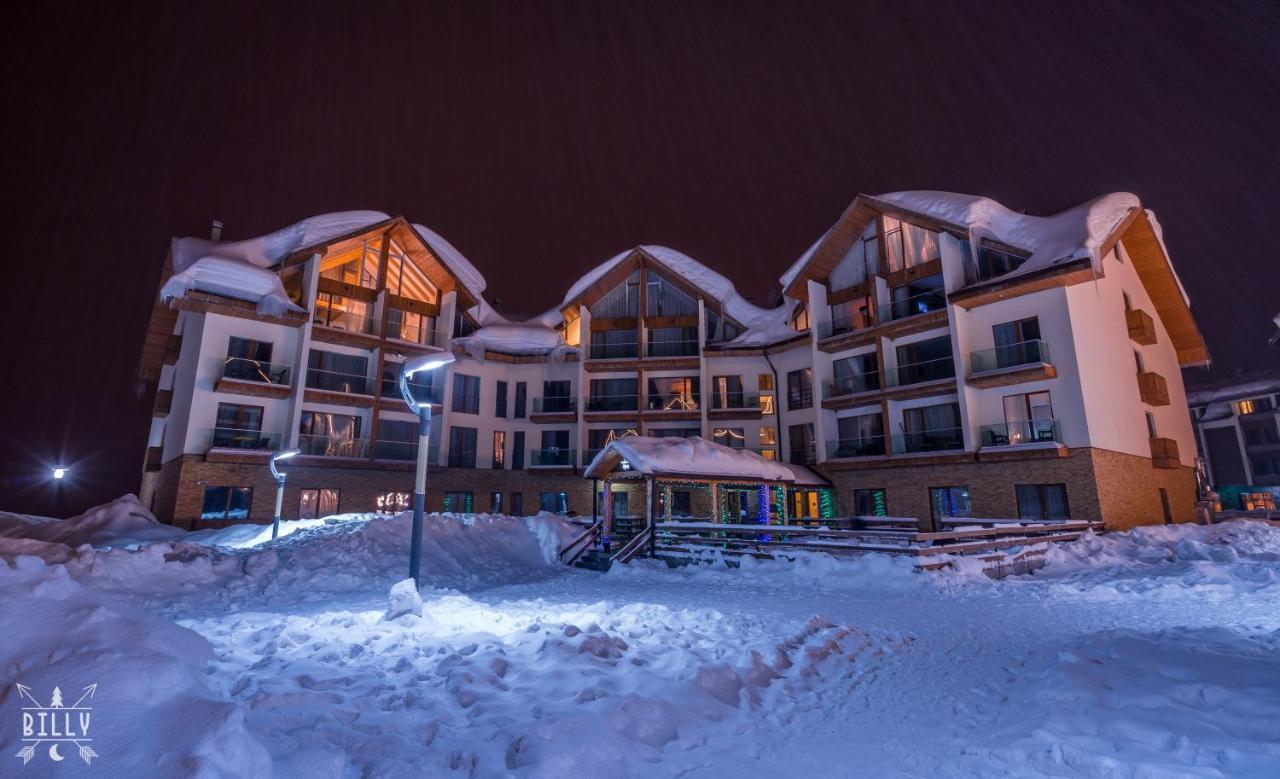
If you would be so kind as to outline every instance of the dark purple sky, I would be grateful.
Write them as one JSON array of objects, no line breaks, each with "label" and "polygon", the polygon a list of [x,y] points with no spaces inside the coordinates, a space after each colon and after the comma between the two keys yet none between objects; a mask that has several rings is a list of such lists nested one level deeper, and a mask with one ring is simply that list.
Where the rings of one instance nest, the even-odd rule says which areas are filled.
[{"label": "dark purple sky", "polygon": [[[257,235],[317,212],[361,208],[400,213],[435,228],[472,259],[510,310],[536,312],[555,304],[574,277],[620,250],[644,241],[669,244],[728,274],[745,293],[763,302],[779,275],[859,193],[924,188],[985,194],[1032,213],[1054,212],[1109,190],[1133,190],[1157,213],[1216,362],[1214,376],[1280,361],[1264,344],[1280,300],[1280,263],[1270,234],[1280,193],[1280,5],[1273,2],[931,2],[919,3],[425,3],[284,4],[47,2],[2,12],[0,35],[5,113],[3,217],[7,223],[0,509],[66,512],[137,489],[150,404],[134,397],[132,376],[170,235],[206,235],[211,218],[223,219],[228,239]],[[60,457],[79,464],[76,490],[55,507],[47,484],[29,483]]]}]

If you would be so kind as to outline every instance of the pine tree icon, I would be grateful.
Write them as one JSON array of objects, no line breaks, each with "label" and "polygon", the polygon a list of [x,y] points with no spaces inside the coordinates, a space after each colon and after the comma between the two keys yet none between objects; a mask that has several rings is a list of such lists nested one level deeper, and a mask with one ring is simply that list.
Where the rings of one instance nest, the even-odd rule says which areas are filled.
[{"label": "pine tree icon", "polygon": [[63,708],[64,706],[62,695],[60,688],[56,687],[53,690],[50,708]]}]

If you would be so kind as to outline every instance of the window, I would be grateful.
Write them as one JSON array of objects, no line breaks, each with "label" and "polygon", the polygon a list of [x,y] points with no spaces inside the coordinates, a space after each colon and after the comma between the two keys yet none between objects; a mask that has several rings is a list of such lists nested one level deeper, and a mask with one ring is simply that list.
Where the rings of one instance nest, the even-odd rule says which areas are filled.
[{"label": "window", "polygon": [[887,497],[886,490],[881,488],[854,489],[855,516],[888,516],[887,507]]},{"label": "window", "polygon": [[971,515],[970,493],[966,486],[930,487],[931,510],[935,524],[944,517],[966,517]]},{"label": "window", "polygon": [[505,431],[494,431],[493,436],[493,445],[492,468],[499,470],[504,469],[505,457]]},{"label": "window", "polygon": [[540,492],[540,510],[546,512],[564,515],[569,513],[567,492],[562,491],[558,492]]},{"label": "window", "polygon": [[499,491],[490,492],[489,512],[493,514],[501,514],[503,510],[503,493]]},{"label": "window", "polygon": [[627,280],[600,298],[590,309],[593,319],[622,318],[633,318],[639,316],[639,271],[633,273]]},{"label": "window", "polygon": [[520,419],[526,417],[527,398],[527,386],[526,382],[517,382],[514,395],[514,418]]},{"label": "window", "polygon": [[416,312],[394,307],[387,307],[386,338],[415,343],[439,346],[443,346],[443,334],[436,331],[435,318]]},{"label": "window", "polygon": [[320,277],[347,284],[359,286],[369,289],[376,288],[379,260],[381,252],[380,242],[365,241],[351,250],[331,254],[323,258],[320,265]]},{"label": "window", "polygon": [[832,292],[850,288],[866,282],[868,278],[878,272],[879,260],[877,225],[873,220],[852,245],[830,275],[829,285]]},{"label": "window", "polygon": [[450,426],[449,431],[449,444],[448,463],[449,467],[476,468],[476,462],[477,428],[459,427]]},{"label": "window", "polygon": [[633,358],[638,356],[638,331],[634,329],[594,330],[590,335],[591,341],[590,358],[595,359],[618,359]]},{"label": "window", "polygon": [[507,381],[497,381],[496,385],[495,400],[495,417],[500,418],[507,418]]},{"label": "window", "polygon": [[525,431],[515,431],[513,441],[511,467],[514,470],[520,470],[524,468],[525,462]]},{"label": "window", "polygon": [[853,394],[880,389],[880,374],[877,353],[871,352],[866,354],[854,356],[838,360],[833,363],[833,372],[834,378],[832,389],[834,395]]},{"label": "window", "polygon": [[805,368],[798,370],[792,371],[787,374],[787,394],[789,411],[809,408],[813,406],[812,389],[812,368]]},{"label": "window", "polygon": [[382,495],[377,496],[375,503],[375,512],[379,514],[397,514],[407,509],[410,504],[410,497],[409,493],[403,492],[389,492]]},{"label": "window", "polygon": [[288,366],[271,366],[273,343],[231,336],[229,340],[226,359],[223,370],[223,378],[262,383],[288,384]]},{"label": "window", "polygon": [[776,446],[777,442],[776,427],[769,425],[762,425],[759,430],[759,444],[766,446]]},{"label": "window", "polygon": [[977,254],[977,263],[975,277],[970,281],[982,281],[1011,272],[1022,266],[1021,265],[1028,259],[1008,251],[1004,251],[985,245],[980,245]]},{"label": "window", "polygon": [[810,319],[805,304],[798,304],[792,316],[792,326],[794,330],[799,331],[809,330],[810,326]]},{"label": "window", "polygon": [[671,428],[651,429],[645,432],[647,435],[653,437],[667,437],[690,438],[696,437],[701,435],[701,430],[697,427],[682,427],[678,428]]},{"label": "window", "polygon": [[217,407],[215,425],[212,435],[211,446],[221,448],[256,449],[271,449],[272,445],[270,439],[261,434],[264,407],[230,403],[219,403]]},{"label": "window", "polygon": [[1173,519],[1169,498],[1167,490],[1162,487],[1157,489],[1161,501],[1164,524],[1173,524]]},{"label": "window", "polygon": [[446,492],[444,499],[444,512],[474,513],[474,502],[473,493],[469,491],[459,491],[457,492]]},{"label": "window", "polygon": [[524,516],[524,511],[523,494],[518,492],[514,492],[510,494],[511,512],[511,516]]},{"label": "window", "polygon": [[299,447],[303,453],[309,455],[335,457],[362,457],[367,454],[361,434],[362,418],[357,416],[305,410],[301,413],[299,431]]},{"label": "window", "polygon": [[888,269],[890,273],[923,265],[940,258],[938,234],[917,225],[884,215],[883,220],[884,236]]},{"label": "window", "polygon": [[879,456],[885,454],[885,447],[882,415],[877,413],[838,418],[837,422],[838,428],[838,439],[831,456],[838,458],[849,457]]},{"label": "window", "polygon": [[[409,388],[416,401],[424,402],[440,403],[442,398],[441,387],[437,385],[438,377],[443,376],[441,371],[423,371],[415,374],[409,381]],[[403,363],[386,361],[382,366],[381,385],[380,389],[381,395],[385,398],[399,399],[401,395],[399,387],[399,380],[403,367]]]},{"label": "window", "polygon": [[715,443],[731,448],[738,449],[745,449],[745,436],[743,428],[715,428],[713,432],[713,439]]},{"label": "window", "polygon": [[590,383],[590,392],[587,411],[633,411],[638,409],[638,380],[634,378],[620,378],[616,379],[593,379]]},{"label": "window", "polygon": [[309,519],[326,517],[339,513],[339,489],[323,488],[321,489],[302,489],[300,493],[299,519]]},{"label": "window", "polygon": [[1157,432],[1154,414],[1150,411],[1146,411],[1145,416],[1149,437],[1154,439],[1158,437]]},{"label": "window", "polygon": [[567,380],[544,381],[543,391],[542,412],[547,413],[567,413],[575,411],[571,394],[571,382]]},{"label": "window", "polygon": [[672,504],[670,514],[673,516],[686,517],[691,516],[691,492],[682,490],[680,491],[671,491]]},{"label": "window", "polygon": [[1140,374],[1145,372],[1145,364],[1142,355],[1138,350],[1134,350],[1134,355],[1136,372]]},{"label": "window", "polygon": [[741,376],[714,376],[713,380],[711,409],[740,409],[745,407],[747,398],[744,396]]},{"label": "window", "polygon": [[901,446],[895,446],[895,453],[913,453],[959,449],[963,447],[963,441],[958,403],[951,402],[907,409],[903,410],[903,424],[905,428]]},{"label": "window", "polygon": [[772,374],[767,373],[758,374],[757,384],[760,391],[774,391],[774,378]]},{"label": "window", "polygon": [[1065,519],[1069,517],[1066,488],[1064,484],[1032,484],[1015,486],[1020,519]]},{"label": "window", "polygon": [[942,336],[905,345],[896,348],[898,384],[905,385],[955,377],[955,370],[950,336]]},{"label": "window", "polygon": [[696,377],[664,377],[648,379],[648,387],[647,406],[649,410],[666,411],[677,411],[698,410],[700,402],[700,379]]},{"label": "window", "polygon": [[425,302],[436,302],[436,289],[428,279],[426,275],[411,258],[407,256],[397,242],[389,241],[387,251],[386,289],[393,294],[403,297]]},{"label": "window", "polygon": [[1050,442],[1058,439],[1057,431],[1051,405],[1050,392],[1040,392],[1012,395],[1003,397],[1003,407],[1005,422],[1002,430],[999,425],[985,428],[988,440],[984,440],[984,445],[1013,445],[1023,443]]},{"label": "window", "polygon": [[1271,411],[1274,409],[1273,399],[1269,396],[1239,401],[1233,404],[1236,415],[1241,416],[1256,413]]},{"label": "window", "polygon": [[535,452],[532,464],[536,466],[574,466],[573,452],[569,447],[569,430],[543,430],[541,434],[541,448]]},{"label": "window", "polygon": [[308,366],[306,386],[314,389],[351,394],[372,395],[372,390],[368,376],[368,361],[366,357],[329,352],[313,349],[308,353]]},{"label": "window", "polygon": [[331,329],[364,334],[372,334],[374,321],[370,315],[370,303],[330,292],[318,292],[316,299],[316,304],[312,319],[315,324]]},{"label": "window", "polygon": [[478,414],[480,406],[480,381],[479,377],[455,373],[453,377],[453,393],[451,407],[452,411],[461,413]]},{"label": "window", "polygon": [[943,309],[946,305],[944,276],[940,273],[910,281],[908,283],[895,286],[890,289],[891,307],[891,319],[896,320]]},{"label": "window", "polygon": [[418,422],[380,418],[376,430],[375,459],[410,461],[416,459],[417,449]]},{"label": "window", "polygon": [[811,465],[816,461],[816,455],[814,443],[813,423],[789,426],[790,461],[792,464]]},{"label": "window", "polygon": [[248,487],[216,486],[205,488],[200,519],[205,520],[249,520],[252,501],[253,489]]},{"label": "window", "polygon": [[692,316],[697,314],[697,301],[669,281],[651,272],[647,275],[647,291],[646,316]]},{"label": "window", "polygon": [[1003,368],[1045,361],[1047,355],[1043,354],[1040,329],[1037,316],[1020,320],[994,325],[992,329],[995,347],[995,364],[991,366],[975,366],[975,369]]}]

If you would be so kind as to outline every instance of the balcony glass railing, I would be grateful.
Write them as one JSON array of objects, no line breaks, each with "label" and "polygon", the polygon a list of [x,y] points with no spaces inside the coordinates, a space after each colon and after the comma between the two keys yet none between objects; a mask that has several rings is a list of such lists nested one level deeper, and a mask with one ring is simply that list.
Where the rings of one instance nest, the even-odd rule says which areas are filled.
[{"label": "balcony glass railing", "polygon": [[373,395],[373,381],[368,377],[313,368],[308,368],[306,379],[306,387],[320,390],[350,394],[367,395]]},{"label": "balcony glass railing", "polygon": [[742,392],[730,392],[726,393],[713,393],[711,410],[742,410],[759,411],[761,407],[758,394],[749,394]]},{"label": "balcony glass railing", "polygon": [[448,467],[475,468],[477,463],[477,454],[475,449],[451,449],[448,454],[447,463]]},{"label": "balcony glass railing", "polygon": [[[415,382],[411,380],[409,386],[414,399],[420,403],[428,402],[438,405],[443,403],[443,386],[434,386]],[[402,398],[398,382],[384,378],[381,383],[381,394],[384,399],[398,400]]]},{"label": "balcony glass railing", "polygon": [[699,352],[698,340],[679,340],[663,341],[650,340],[647,345],[647,357],[669,357],[696,356]]},{"label": "balcony glass railing", "polygon": [[1019,366],[1049,362],[1049,353],[1048,344],[1041,340],[1029,340],[1027,341],[971,352],[972,372],[979,373],[1003,369]]},{"label": "balcony glass railing", "polygon": [[884,436],[868,436],[863,438],[851,439],[841,439],[827,442],[827,455],[828,459],[885,455],[885,445]]},{"label": "balcony glass railing", "polygon": [[282,437],[280,433],[265,433],[260,430],[255,430],[224,427],[216,427],[208,430],[210,448],[273,451],[280,449]]},{"label": "balcony glass railing", "polygon": [[235,357],[227,357],[224,361],[222,378],[241,381],[282,385],[290,385],[291,370],[289,366],[280,364],[273,364],[257,360]]},{"label": "balcony glass railing", "polygon": [[980,428],[981,446],[1004,446],[1034,443],[1061,442],[1060,426],[1057,420],[1049,419],[1025,420],[987,425]]},{"label": "balcony glass railing", "polygon": [[586,411],[591,412],[626,411],[638,411],[638,395],[602,395],[589,397],[586,402]]},{"label": "balcony glass railing", "polygon": [[545,449],[535,449],[530,452],[530,467],[572,467],[576,465],[574,449],[547,448]]},{"label": "balcony glass railing", "polygon": [[880,389],[880,375],[878,371],[859,375],[839,377],[825,385],[825,397],[834,397],[872,391]]},{"label": "balcony glass railing", "polygon": [[942,288],[918,293],[907,297],[896,298],[892,300],[890,308],[891,317],[894,321],[946,308],[946,296]]},{"label": "balcony glass railing", "polygon": [[346,438],[334,436],[301,434],[298,438],[298,447],[303,455],[323,457],[352,458],[364,458],[368,456],[370,441],[365,438]]},{"label": "balcony glass railing", "polygon": [[[381,440],[373,442],[375,459],[397,461],[412,461],[416,460],[419,444],[415,441],[408,442],[400,441],[386,441]],[[434,447],[429,447],[429,454]]]},{"label": "balcony glass railing", "polygon": [[792,447],[789,452],[789,462],[792,464],[805,465],[807,466],[816,464],[816,448],[813,442],[799,447]]},{"label": "balcony glass railing", "polygon": [[370,335],[375,332],[375,320],[371,316],[321,307],[317,307],[313,315],[313,323],[317,326],[333,330]]},{"label": "balcony glass railing", "polygon": [[649,411],[697,411],[700,407],[700,394],[656,395],[651,394],[646,399],[646,406]]},{"label": "balcony glass railing", "polygon": [[813,403],[813,395],[811,387],[806,387],[799,389],[789,389],[787,392],[787,411],[804,409],[812,407]]},{"label": "balcony glass railing", "polygon": [[398,322],[389,319],[386,329],[386,338],[440,348],[446,348],[448,340],[448,333],[446,329],[440,328],[428,328],[425,323],[419,324],[408,322]]},{"label": "balcony glass railing", "polygon": [[886,373],[888,386],[903,386],[944,379],[954,378],[955,374],[954,360],[950,357],[944,357],[931,360],[900,365]]},{"label": "balcony glass railing", "polygon": [[828,321],[820,322],[818,326],[818,338],[823,339],[871,327],[876,324],[876,318],[869,313],[849,316],[836,316]]},{"label": "balcony glass railing", "polygon": [[572,413],[576,411],[576,398],[564,396],[553,396],[549,397],[538,397],[533,399],[533,413],[538,414],[567,413]]},{"label": "balcony glass railing", "polygon": [[947,428],[945,429],[923,430],[892,436],[892,450],[893,454],[937,452],[962,449],[964,445],[962,428]]},{"label": "balcony glass railing", "polygon": [[637,358],[639,354],[639,345],[637,340],[610,342],[601,342],[593,340],[590,345],[590,359],[622,359]]}]

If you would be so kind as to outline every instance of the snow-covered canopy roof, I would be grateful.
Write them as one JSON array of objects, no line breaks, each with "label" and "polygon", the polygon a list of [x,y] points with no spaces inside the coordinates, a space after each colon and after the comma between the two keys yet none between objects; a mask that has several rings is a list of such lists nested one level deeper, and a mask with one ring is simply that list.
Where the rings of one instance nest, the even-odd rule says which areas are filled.
[{"label": "snow-covered canopy roof", "polygon": [[264,316],[280,316],[288,312],[304,311],[290,301],[279,276],[273,272],[243,260],[211,255],[196,260],[166,280],[159,293],[162,300],[183,297],[189,290],[197,290],[257,304],[257,312]]},{"label": "snow-covered canopy roof", "polygon": [[622,463],[626,463],[626,470],[648,476],[678,476],[713,479],[742,479],[751,481],[794,482],[797,475],[790,468],[748,450],[731,448],[697,437],[692,438],[625,436],[614,440],[599,453],[584,471],[586,478],[599,478],[624,470]]}]

